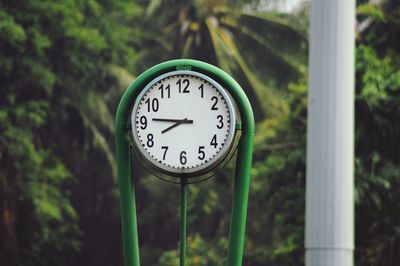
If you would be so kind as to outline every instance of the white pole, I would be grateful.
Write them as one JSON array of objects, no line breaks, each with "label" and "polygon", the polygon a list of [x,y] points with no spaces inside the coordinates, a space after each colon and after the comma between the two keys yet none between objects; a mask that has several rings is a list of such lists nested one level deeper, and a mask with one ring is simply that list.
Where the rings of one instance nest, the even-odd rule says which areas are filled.
[{"label": "white pole", "polygon": [[353,197],[354,181],[353,165],[354,153],[354,74],[355,18],[355,0],[312,0],[311,10],[310,53],[308,109],[307,164],[306,203],[306,233],[305,242],[307,266],[353,266],[354,232],[354,201]]}]

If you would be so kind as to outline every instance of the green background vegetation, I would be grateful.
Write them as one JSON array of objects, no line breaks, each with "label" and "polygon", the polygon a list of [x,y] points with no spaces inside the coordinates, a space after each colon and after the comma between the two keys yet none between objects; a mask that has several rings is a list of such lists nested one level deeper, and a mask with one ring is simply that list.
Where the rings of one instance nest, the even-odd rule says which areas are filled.
[{"label": "green background vegetation", "polygon": [[[114,150],[114,115],[119,98],[135,76],[154,64],[173,58],[194,58],[217,65],[235,77],[246,90],[256,114],[257,128],[245,251],[244,265],[302,265],[304,261],[304,202],[307,101],[307,68],[308,4],[289,14],[263,10],[258,1],[167,0],[107,1],[103,0],[25,1],[0,0],[0,264],[4,266],[55,265],[122,265],[121,236]],[[356,198],[356,265],[397,265],[400,254],[400,102],[400,4],[394,0],[386,0],[376,6],[360,0],[357,9],[356,84],[356,155],[355,162]],[[223,265],[226,255],[233,167],[229,164],[226,170],[220,171],[209,181],[189,187],[188,248],[188,265]],[[142,265],[177,265],[179,234],[179,187],[164,182],[152,176],[135,160],[140,241]]]}]

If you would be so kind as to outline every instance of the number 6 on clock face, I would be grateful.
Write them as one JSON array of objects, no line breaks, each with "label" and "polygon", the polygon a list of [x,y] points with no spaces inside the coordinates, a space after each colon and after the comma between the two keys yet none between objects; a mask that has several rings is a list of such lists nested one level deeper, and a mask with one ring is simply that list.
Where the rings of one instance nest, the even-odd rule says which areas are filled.
[{"label": "number 6 on clock face", "polygon": [[136,99],[131,116],[132,127],[135,149],[141,157],[153,167],[162,172],[170,175],[182,177],[198,176],[215,168],[227,155],[232,147],[235,132],[236,118],[235,109],[228,94],[222,86],[210,77],[194,71],[174,71],[162,75],[149,82]]}]

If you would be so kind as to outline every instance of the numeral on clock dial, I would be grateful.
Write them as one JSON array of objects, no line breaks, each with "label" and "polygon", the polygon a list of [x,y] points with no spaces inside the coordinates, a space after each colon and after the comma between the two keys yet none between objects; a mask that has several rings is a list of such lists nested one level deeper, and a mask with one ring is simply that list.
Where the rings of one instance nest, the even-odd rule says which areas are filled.
[{"label": "numeral on clock dial", "polygon": [[154,146],[154,142],[153,138],[154,140],[154,135],[150,133],[150,134],[147,135],[147,146],[150,147],[150,148]]},{"label": "numeral on clock dial", "polygon": [[204,98],[204,87],[202,83],[199,88],[201,96],[201,98]]},{"label": "numeral on clock dial", "polygon": [[164,98],[164,91],[166,91],[167,97],[168,98],[170,98],[170,87],[169,83],[164,89],[164,84],[162,84],[159,88],[159,89],[161,92],[161,98]]},{"label": "numeral on clock dial", "polygon": [[140,128],[142,129],[146,129],[147,127],[147,118],[145,116],[141,116],[140,119],[140,124],[141,124]]},{"label": "numeral on clock dial", "polygon": [[215,133],[210,143],[210,145],[214,147],[215,148],[217,148],[217,144],[218,146],[217,141],[217,136]]},{"label": "numeral on clock dial", "polygon": [[163,146],[161,147],[164,151],[163,156],[163,160],[167,159],[166,158],[166,155],[169,147],[167,146]]},{"label": "numeral on clock dial", "polygon": [[187,163],[186,151],[182,151],[180,154],[180,162],[183,166],[184,165]]},{"label": "numeral on clock dial", "polygon": [[[188,93],[190,92],[188,88],[190,83],[188,79],[183,79],[183,82],[180,78],[176,83],[177,84],[179,89],[179,93]],[[182,85],[183,83],[183,87],[184,87],[182,91]]]},{"label": "numeral on clock dial", "polygon": [[159,108],[159,102],[157,98],[154,98],[151,102],[149,97],[145,102],[147,104],[147,108],[148,112],[151,112],[152,109],[153,112],[157,112]]},{"label": "numeral on clock dial", "polygon": [[224,125],[223,120],[223,116],[222,115],[218,115],[217,118],[219,122],[219,124],[217,126],[218,129],[222,129]]},{"label": "numeral on clock dial", "polygon": [[214,95],[211,99],[211,100],[213,103],[212,108],[211,106],[211,110],[218,110],[217,103],[218,105],[218,98],[215,96]]},{"label": "numeral on clock dial", "polygon": [[205,146],[200,146],[198,150],[198,159],[201,160],[205,159],[205,151],[204,153]]}]

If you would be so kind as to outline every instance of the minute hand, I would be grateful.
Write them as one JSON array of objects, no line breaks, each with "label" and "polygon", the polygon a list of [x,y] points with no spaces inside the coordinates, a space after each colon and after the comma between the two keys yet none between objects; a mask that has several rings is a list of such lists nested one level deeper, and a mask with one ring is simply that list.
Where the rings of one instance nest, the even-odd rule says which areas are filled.
[{"label": "minute hand", "polygon": [[163,133],[164,133],[180,125],[181,124],[192,124],[193,122],[193,120],[188,120],[186,117],[185,119],[179,120],[177,120],[177,122],[171,126],[167,128],[160,132]]},{"label": "minute hand", "polygon": [[[175,122],[177,123],[182,121],[186,119],[170,119],[156,118],[152,118],[152,121],[167,122]],[[190,121],[189,119],[188,121]]]}]

